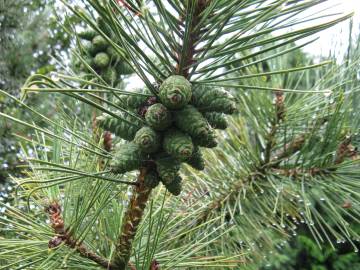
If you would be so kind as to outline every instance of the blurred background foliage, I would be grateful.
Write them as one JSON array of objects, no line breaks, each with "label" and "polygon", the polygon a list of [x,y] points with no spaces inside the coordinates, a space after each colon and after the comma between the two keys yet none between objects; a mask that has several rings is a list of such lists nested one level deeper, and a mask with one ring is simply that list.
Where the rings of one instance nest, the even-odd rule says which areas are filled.
[{"label": "blurred background foliage", "polygon": [[[31,1],[24,0],[14,1],[0,0],[0,51],[5,53],[0,53],[0,88],[11,94],[19,97],[20,93],[19,89],[29,75],[33,73],[47,74],[57,69],[56,59],[50,56],[69,58],[71,37],[64,30],[56,17],[59,11],[54,9],[54,1]],[[258,262],[254,268],[262,269],[297,269],[312,269],[316,270],[331,269],[337,270],[348,269],[360,269],[360,260],[359,253],[354,252],[354,247],[348,244],[338,243],[333,239],[333,246],[324,244],[321,250],[309,230],[298,226],[296,233],[288,243],[281,241],[278,249],[272,253],[264,264]],[[7,192],[12,190],[6,183],[9,174],[16,176],[22,174],[16,167],[21,161],[20,149],[17,145],[13,132],[14,124],[3,120],[0,124],[0,190],[1,200],[6,200]],[[310,89],[315,86],[320,77],[324,77],[329,71],[324,67],[312,72],[301,72],[270,77],[265,76],[248,80],[261,80],[265,83],[270,83],[274,87],[286,89]],[[279,58],[275,61],[262,62],[256,66],[258,72],[270,72],[276,69],[281,65],[287,68],[295,68],[301,66],[314,64],[313,56],[304,53],[300,50]],[[39,106],[46,115],[53,117],[60,111],[55,111],[59,104],[63,105],[70,101],[48,95],[46,100],[41,96],[35,94],[26,100],[27,104]],[[0,102],[0,111],[14,115],[18,108],[11,100],[2,98]],[[348,64],[359,56],[359,41],[357,40],[351,47],[347,55]],[[61,23],[69,25],[81,23],[75,18],[71,16]],[[354,77],[351,81],[351,87],[360,87],[359,77]],[[354,147],[360,146],[360,139],[355,135],[352,140]],[[347,67],[345,65],[333,67],[332,72]],[[355,93],[353,105],[358,106],[358,95]],[[350,224],[358,232],[360,231],[359,224]],[[27,137],[27,129],[22,129],[23,133],[18,135]],[[353,127],[358,127],[357,119],[351,119],[354,123]],[[26,119],[26,113],[19,118]],[[229,142],[233,137],[227,137]],[[349,86],[344,84],[344,88]]]},{"label": "blurred background foliage", "polygon": [[[35,73],[46,74],[57,69],[57,63],[53,55],[64,59],[68,58],[71,38],[64,30],[63,25],[68,25],[72,23],[76,23],[77,19],[72,16],[66,17],[65,21],[59,21],[57,16],[62,11],[54,7],[55,1],[51,0],[20,0],[16,1],[0,0],[0,88],[14,96],[19,97],[21,87],[29,76]],[[14,130],[20,131],[15,128],[14,124],[7,121],[0,121],[0,188],[4,191],[9,188],[6,180],[9,174],[16,176],[20,174],[20,170],[15,167],[21,163],[20,150],[13,135]],[[37,95],[31,95],[26,102],[29,105],[36,106],[44,113],[53,117],[56,115],[54,109],[55,97],[50,96],[45,100]],[[10,98],[0,96],[0,111],[6,113],[10,113],[14,115],[18,115],[25,119],[31,120],[31,117],[25,112],[18,109]],[[21,128],[21,135],[26,137],[28,132],[25,128]]]}]

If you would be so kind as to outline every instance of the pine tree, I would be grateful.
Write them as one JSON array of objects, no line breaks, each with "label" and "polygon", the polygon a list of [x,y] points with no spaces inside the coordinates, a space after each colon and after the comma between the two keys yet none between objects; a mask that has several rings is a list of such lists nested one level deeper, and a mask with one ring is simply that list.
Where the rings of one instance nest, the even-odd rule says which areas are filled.
[{"label": "pine tree", "polygon": [[[275,239],[286,239],[302,221],[308,225],[317,241],[330,238],[345,239],[352,243],[359,235],[346,225],[351,218],[356,221],[359,214],[358,158],[351,144],[357,129],[354,118],[359,113],[349,110],[354,89],[347,78],[357,70],[358,60],[346,68],[329,67],[329,72],[310,89],[286,88],[275,84],[283,75],[311,70],[330,63],[293,67],[282,67],[270,62],[270,72],[263,64],[259,71],[259,64],[297,50],[310,42],[294,43],[348,18],[344,16],[305,28],[300,23],[310,18],[292,18],[323,1],[218,1],[212,0],[162,1],[109,1],[87,0],[82,7],[63,1],[70,11],[87,24],[86,34],[71,26],[68,31],[76,37],[72,71],[65,70],[52,76],[34,75],[28,79],[24,92],[55,92],[69,96],[83,106],[101,111],[106,116],[81,122],[71,113],[64,114],[63,121],[55,122],[17,100],[19,105],[49,124],[49,129],[2,113],[2,117],[35,129],[30,141],[41,149],[24,148],[30,169],[28,178],[14,180],[19,184],[18,195],[26,200],[30,209],[25,213],[21,199],[18,206],[7,206],[0,220],[11,236],[0,241],[0,257],[5,267],[45,269],[146,269],[203,268],[216,269],[250,267],[252,262],[258,261],[275,248]],[[122,83],[132,70],[144,83],[147,90],[132,92],[123,89]],[[207,115],[213,112],[227,114],[228,127],[223,131],[215,130]],[[109,147],[109,136],[99,134],[99,126],[115,133],[116,147]],[[291,26],[299,27],[288,33],[276,32]],[[335,229],[330,229],[324,216],[330,217]],[[108,70],[117,75],[109,80]],[[349,199],[352,207],[343,207]]]},{"label": "pine tree", "polygon": [[[1,0],[0,6],[0,88],[13,96],[20,97],[20,88],[29,75],[33,72],[45,74],[55,69],[55,64],[51,59],[51,54],[62,52],[66,55],[66,50],[69,45],[70,38],[64,34],[64,32],[57,21],[51,18],[51,9],[46,5],[53,5],[53,1],[42,0],[38,1],[28,0],[11,1]],[[0,177],[0,188],[7,188],[9,175],[20,176],[20,170],[15,166],[22,163],[17,154],[20,150],[17,143],[12,134],[16,129],[12,123],[8,121],[2,121],[0,124],[0,162],[1,166]],[[16,113],[20,114],[15,107],[13,100],[9,97],[3,96],[0,100],[0,111],[6,113]],[[27,100],[27,104],[44,104],[42,100],[38,100],[38,96],[33,96]],[[26,134],[27,130],[22,130],[22,135]],[[28,117],[26,114],[21,117]]]}]

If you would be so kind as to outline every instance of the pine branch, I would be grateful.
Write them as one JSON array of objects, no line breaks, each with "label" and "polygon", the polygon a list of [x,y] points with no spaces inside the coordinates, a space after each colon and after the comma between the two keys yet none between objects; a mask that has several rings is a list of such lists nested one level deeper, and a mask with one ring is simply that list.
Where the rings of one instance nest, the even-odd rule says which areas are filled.
[{"label": "pine branch", "polygon": [[77,251],[79,255],[83,257],[91,260],[95,262],[104,268],[109,269],[113,269],[113,267],[109,261],[90,250],[82,243],[78,243],[78,242],[65,227],[65,224],[63,219],[62,214],[61,206],[57,202],[53,202],[44,210],[49,214],[50,218],[51,225],[56,235],[50,240],[48,244],[49,248],[56,248],[63,243],[67,246]]},{"label": "pine branch", "polygon": [[[295,178],[305,174],[313,177],[317,175],[333,173],[338,168],[325,168],[315,167],[313,168],[303,168],[305,169],[297,168],[293,168],[289,169],[283,168],[271,168],[276,172],[285,176],[290,177],[288,176]],[[336,152],[336,157],[333,163],[334,166],[339,165],[344,162],[347,158],[358,159],[358,153],[356,149],[352,146],[351,141],[351,137],[346,138],[340,143]]]},{"label": "pine branch", "polygon": [[346,138],[345,138],[338,147],[336,154],[336,159],[334,163],[336,164],[340,164],[344,162],[345,158],[350,157],[356,157],[357,155],[357,150],[351,145],[352,137],[350,136]]},{"label": "pine branch", "polygon": [[271,167],[277,167],[283,160],[284,159],[290,156],[300,150],[304,144],[306,140],[306,138],[305,134],[301,134],[293,139],[293,140],[285,145],[284,149],[280,150],[282,151],[275,152],[274,157],[269,163],[270,163]]},{"label": "pine branch", "polygon": [[271,156],[273,148],[276,144],[276,137],[278,130],[279,125],[281,121],[285,119],[285,114],[284,93],[280,91],[275,91],[275,115],[273,120],[271,123],[271,128],[268,134],[267,139],[267,143],[265,149],[265,154],[264,161],[256,167],[254,171],[248,174],[245,178],[241,180],[236,182],[232,187],[230,193],[225,193],[223,197],[219,199],[214,201],[203,213],[197,221],[197,225],[198,225],[206,221],[208,214],[212,211],[220,209],[223,201],[230,197],[234,195],[236,196],[239,190],[246,184],[251,182],[254,178],[263,176],[265,174],[265,170],[270,168],[275,165],[281,162],[282,159],[285,158],[298,151],[299,147],[301,148],[305,141],[303,135],[301,140],[297,138],[286,146],[284,151],[271,160]]},{"label": "pine branch", "polygon": [[[356,148],[351,143],[351,135],[342,140],[337,149],[336,153],[336,157],[332,164],[334,167],[330,167],[328,166],[324,168],[317,167],[311,168],[279,168],[279,164],[285,159],[291,156],[300,150],[305,145],[306,140],[313,131],[329,121],[328,117],[324,117],[317,120],[310,130],[303,134],[301,134],[285,145],[284,149],[273,154],[274,157],[271,160],[272,151],[274,144],[271,140],[275,139],[276,131],[275,124],[269,133],[267,145],[267,151],[269,151],[268,158],[271,161],[259,165],[251,172],[234,183],[228,190],[230,192],[225,192],[205,209],[197,220],[196,225],[199,225],[205,222],[212,211],[216,211],[221,209],[223,205],[223,202],[235,199],[241,189],[252,181],[263,179],[267,172],[286,177],[292,177],[294,180],[299,179],[303,179],[303,175],[314,177],[320,175],[330,174],[337,170],[336,166],[344,162],[347,158],[358,159],[358,153]],[[282,95],[278,95],[275,102],[277,118],[283,120],[285,111]]]},{"label": "pine branch", "polygon": [[[272,171],[284,176],[294,176],[299,174],[297,169],[287,169],[278,169],[279,164],[285,159],[291,156],[300,150],[305,145],[307,136],[319,125],[324,125],[328,120],[325,116],[325,118],[318,120],[309,131],[296,137],[290,142],[285,145],[284,149],[274,154],[271,160],[271,156],[274,144],[269,140],[274,140],[277,130],[277,128],[272,129],[269,134],[272,135],[268,137],[267,148],[270,153],[269,156],[269,162],[263,162],[256,166],[254,170],[234,183],[231,187],[229,192],[225,192],[204,210],[197,220],[196,225],[199,225],[205,222],[212,211],[220,210],[224,201],[229,200],[236,197],[241,189],[252,181],[263,178],[266,173]],[[276,107],[276,121],[284,119],[285,115],[284,99],[281,93],[276,95],[275,109]],[[313,175],[325,171],[316,168],[305,171],[311,175]],[[343,149],[345,147],[341,145],[339,148]]]},{"label": "pine branch", "polygon": [[284,119],[285,115],[284,97],[284,93],[280,91],[276,91],[275,94],[276,98],[275,102],[275,106],[276,114],[274,120],[273,120],[271,125],[271,129],[268,136],[268,141],[266,145],[264,163],[265,164],[269,163],[271,157],[271,153],[273,148],[276,144],[276,136],[280,122]]},{"label": "pine branch", "polygon": [[147,168],[141,168],[140,173],[138,177],[138,186],[134,190],[131,198],[129,204],[128,208],[124,216],[121,230],[116,247],[116,253],[112,263],[116,269],[125,270],[130,258],[132,247],[132,243],[136,235],[138,227],[142,219],[144,212],[146,206],[152,189],[146,186],[144,182],[145,177],[147,172]]},{"label": "pine branch", "polygon": [[137,9],[129,4],[128,1],[124,0],[116,0],[116,1],[119,5],[124,7],[136,16],[142,17],[142,15],[140,11],[140,10]]},{"label": "pine branch", "polygon": [[189,70],[194,61],[195,48],[201,36],[199,36],[201,28],[197,28],[198,25],[202,18],[201,13],[207,6],[211,2],[208,0],[200,0],[196,1],[189,1],[189,6],[186,10],[191,14],[186,14],[186,18],[180,18],[180,25],[184,24],[184,20],[186,20],[185,31],[183,34],[183,43],[181,47],[182,51],[178,52],[178,62],[176,68],[176,73],[183,76],[187,78],[189,77]]}]

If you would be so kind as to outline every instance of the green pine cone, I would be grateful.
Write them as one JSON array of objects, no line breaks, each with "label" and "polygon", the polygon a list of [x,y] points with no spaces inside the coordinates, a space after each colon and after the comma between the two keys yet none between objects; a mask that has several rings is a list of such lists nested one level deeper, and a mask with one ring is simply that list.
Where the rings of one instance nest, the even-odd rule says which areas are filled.
[{"label": "green pine cone", "polygon": [[148,172],[147,172],[144,178],[144,183],[147,187],[152,188],[156,188],[160,181],[160,178],[157,172],[155,171],[150,171]]},{"label": "green pine cone", "polygon": [[180,194],[182,190],[182,187],[181,183],[182,179],[178,174],[174,180],[173,182],[167,185],[165,185],[166,189],[173,195],[176,196],[180,195]]},{"label": "green pine cone", "polygon": [[112,85],[117,81],[118,77],[117,73],[115,69],[111,67],[108,67],[104,72],[102,75],[103,79],[108,83]]},{"label": "green pine cone", "polygon": [[171,124],[172,120],[171,114],[167,108],[163,105],[161,103],[158,103],[151,105],[148,109],[145,115],[145,119],[147,124],[152,127],[156,130],[164,130],[168,128]]},{"label": "green pine cone", "polygon": [[99,27],[107,36],[111,36],[111,32],[112,32],[110,27],[109,27],[107,22],[101,17],[98,17],[96,20]]},{"label": "green pine cone", "polygon": [[81,62],[80,66],[81,70],[86,71],[88,71],[90,66],[92,69],[94,66],[94,60],[93,58],[88,56],[84,56],[83,59],[86,62]]},{"label": "green pine cone", "polygon": [[94,65],[98,68],[104,69],[105,68],[109,65],[110,60],[109,56],[105,53],[103,52],[97,53],[94,59]]},{"label": "green pine cone", "polygon": [[[83,80],[88,81],[92,78],[92,75],[86,72],[81,71],[79,74],[79,78]],[[88,83],[86,82],[79,82],[80,84],[80,88],[84,88],[88,86]]]},{"label": "green pine cone", "polygon": [[134,141],[140,148],[142,152],[147,153],[152,153],[156,152],[160,148],[161,142],[161,136],[160,134],[149,127],[144,127],[137,131],[137,132],[135,136]]},{"label": "green pine cone", "polygon": [[176,126],[181,130],[186,133],[190,135],[199,146],[208,147],[213,147],[217,146],[215,134],[205,118],[203,116],[195,107],[191,105],[187,105],[181,110],[174,114],[174,118]]},{"label": "green pine cone", "polygon": [[155,160],[156,166],[157,171],[164,185],[169,184],[174,181],[174,179],[178,176],[180,168],[180,162],[172,157],[166,154],[162,153],[157,156]]},{"label": "green pine cone", "polygon": [[92,44],[91,42],[82,42],[81,44],[83,49],[83,53],[84,53],[90,56],[95,56],[97,52],[95,48]]},{"label": "green pine cone", "polygon": [[172,109],[179,109],[183,108],[187,104],[188,104],[191,98],[192,93],[191,88],[191,84],[184,76],[174,75],[167,78],[161,85],[159,89],[159,97],[161,101],[167,108]]},{"label": "green pine cone", "polygon": [[140,167],[143,159],[140,149],[136,144],[132,143],[126,143],[124,144],[118,145],[116,146],[114,156],[110,163],[111,170],[112,172],[121,174],[127,172],[137,169]]},{"label": "green pine cone", "polygon": [[227,114],[233,114],[236,110],[236,105],[234,101],[232,96],[227,92],[221,89],[202,86],[200,86],[193,89],[192,104],[198,109],[203,112],[221,112]]},{"label": "green pine cone", "polygon": [[71,67],[72,67],[77,70],[79,70],[81,66],[82,63],[80,59],[76,58],[75,54],[74,56],[73,54],[71,57]]},{"label": "green pine cone", "polygon": [[217,146],[217,140],[215,132],[214,133],[212,129],[211,131],[206,137],[202,138],[193,138],[193,143],[200,146],[208,148],[213,148]]},{"label": "green pine cone", "polygon": [[186,162],[188,164],[192,167],[198,170],[204,170],[205,166],[205,161],[204,161],[200,147],[196,146],[195,147],[194,151],[192,155]]},{"label": "green pine cone", "polygon": [[119,73],[120,74],[125,75],[129,75],[134,73],[134,70],[133,69],[128,63],[124,61],[121,61],[117,63],[116,68]]},{"label": "green pine cone", "polygon": [[96,35],[92,40],[92,44],[97,52],[104,51],[106,50],[109,45],[107,40],[100,35]]},{"label": "green pine cone", "polygon": [[[118,101],[117,104],[121,106],[125,106],[132,109],[138,109],[146,102],[149,97],[150,96],[138,95],[120,95],[121,101]],[[132,92],[139,94],[151,94],[151,92],[146,88],[139,88]]]},{"label": "green pine cone", "polygon": [[163,148],[165,152],[171,155],[175,158],[181,161],[184,161],[190,158],[193,152],[194,148],[191,137],[188,135],[180,131],[175,129],[171,129],[166,132],[164,136],[163,144]]},{"label": "green pine cone", "polygon": [[98,117],[97,118],[97,122],[99,126],[105,130],[109,131],[122,138],[129,141],[133,140],[137,131],[142,127],[142,123],[138,119],[133,116],[126,113],[120,112],[116,112],[117,116],[118,115],[122,118],[128,121],[129,122],[126,122],[121,119],[116,118],[110,115],[104,114]]},{"label": "green pine cone", "polygon": [[224,115],[220,113],[214,112],[207,112],[203,114],[205,118],[206,118],[208,122],[213,128],[218,129],[225,130],[228,126],[228,124]]},{"label": "green pine cone", "polygon": [[85,40],[92,41],[93,39],[97,34],[97,32],[95,30],[91,29],[86,29],[77,34],[80,38]]},{"label": "green pine cone", "polygon": [[106,52],[109,56],[113,62],[117,62],[120,61],[120,57],[115,49],[111,46],[109,46],[106,50]]}]

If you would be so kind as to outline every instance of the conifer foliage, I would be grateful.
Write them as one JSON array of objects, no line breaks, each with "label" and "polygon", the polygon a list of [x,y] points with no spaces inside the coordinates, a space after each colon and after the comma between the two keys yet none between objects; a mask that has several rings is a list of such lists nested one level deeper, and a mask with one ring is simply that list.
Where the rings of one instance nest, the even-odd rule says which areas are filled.
[{"label": "conifer foliage", "polygon": [[[189,81],[185,77],[178,75],[174,75],[167,78],[160,86],[158,96],[148,97],[150,99],[158,102],[150,106],[145,114],[146,124],[149,126],[144,126],[135,133],[129,134],[131,127],[127,124],[122,122],[112,117],[107,118],[103,116],[98,118],[99,124],[109,129],[114,131],[121,137],[128,140],[134,139],[131,147],[119,145],[118,147],[119,151],[112,162],[113,171],[123,173],[137,169],[146,164],[152,164],[154,170],[160,173],[161,169],[156,169],[157,159],[175,159],[179,164],[182,162],[191,162],[191,160],[198,159],[197,163],[202,163],[200,146],[207,147],[215,147],[217,144],[214,131],[202,113],[200,113],[194,106],[189,105],[192,95],[192,87]],[[213,106],[211,96],[203,99],[202,104],[206,106],[206,111],[217,111],[230,113],[234,110],[227,107],[235,108],[235,103],[230,96],[226,95]],[[180,166],[175,166],[173,174],[173,180],[168,177],[163,181],[159,175],[159,180],[166,184],[166,187],[171,186],[173,182],[180,186],[181,177],[177,174]],[[142,106],[134,109],[138,112],[143,112]],[[194,167],[203,169],[203,165]],[[136,161],[138,165],[136,168]]]},{"label": "conifer foliage", "polygon": [[[82,31],[75,31],[76,27],[66,29],[76,36],[72,71],[66,69],[51,76],[32,75],[23,88],[24,92],[54,92],[72,97],[79,103],[93,111],[92,119],[81,119],[65,113],[63,122],[55,122],[29,107],[21,100],[14,99],[20,106],[42,120],[51,123],[52,130],[3,114],[1,116],[34,129],[34,144],[44,151],[25,151],[30,162],[29,178],[16,180],[20,185],[18,190],[39,215],[37,219],[23,218],[34,213],[22,214],[22,210],[14,206],[8,207],[6,219],[13,222],[9,229],[23,242],[8,240],[0,242],[0,259],[4,260],[6,267],[27,265],[40,269],[55,269],[67,267],[71,269],[145,269],[204,268],[238,267],[257,255],[264,256],[265,250],[258,251],[262,246],[271,247],[269,235],[286,235],[288,231],[279,225],[283,220],[283,208],[295,215],[302,210],[290,203],[283,205],[274,199],[273,182],[282,181],[271,169],[278,170],[283,157],[280,151],[276,160],[271,159],[276,144],[275,135],[286,117],[294,116],[296,108],[306,109],[296,103],[300,100],[309,102],[311,95],[323,95],[324,91],[313,89],[281,89],[264,84],[263,77],[275,74],[280,75],[316,68],[324,64],[261,72],[250,68],[263,62],[292,52],[311,42],[293,43],[349,18],[348,15],[330,19],[325,23],[302,27],[303,21],[313,21],[325,15],[301,18],[301,13],[324,1],[254,0],[115,1],[83,0],[79,6],[74,6],[71,1],[62,0],[63,4],[88,26]],[[124,79],[132,80],[131,74],[140,78],[145,85],[131,92],[124,86]],[[264,90],[277,95],[275,118],[270,121],[264,115],[273,115],[273,106],[266,95],[261,94]],[[295,104],[290,112],[285,109],[283,92],[294,92],[290,104]],[[261,193],[266,185],[268,198],[250,201],[247,194]],[[238,209],[242,209],[243,198],[250,215],[241,220]],[[99,129],[111,132],[112,136],[99,136]],[[291,148],[296,152],[303,146],[305,140]],[[267,179],[268,171],[271,181],[254,182],[253,179]],[[16,251],[16,260],[9,257],[10,251]],[[323,106],[331,111],[336,116],[336,108]],[[295,98],[306,93],[304,100]],[[235,181],[245,176],[245,182]],[[45,225],[47,218],[52,226]]]}]

